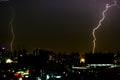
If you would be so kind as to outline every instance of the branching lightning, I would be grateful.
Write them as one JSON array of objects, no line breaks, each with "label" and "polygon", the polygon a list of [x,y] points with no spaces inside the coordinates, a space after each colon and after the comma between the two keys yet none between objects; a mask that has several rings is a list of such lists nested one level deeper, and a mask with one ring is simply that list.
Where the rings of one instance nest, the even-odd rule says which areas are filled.
[{"label": "branching lightning", "polygon": [[12,53],[13,51],[13,45],[15,37],[15,35],[13,27],[14,16],[13,13],[10,21],[10,25],[11,29],[12,39],[10,43],[10,49]]},{"label": "branching lightning", "polygon": [[105,15],[105,14],[109,9],[110,8],[114,6],[117,6],[117,2],[118,1],[114,0],[114,3],[112,4],[106,4],[106,8],[103,10],[102,14],[102,18],[100,19],[98,24],[97,27],[94,28],[92,32],[93,40],[93,46],[92,53],[96,52],[95,51],[96,45],[96,38],[95,33],[97,29],[98,31],[98,29],[102,24],[102,23],[104,20],[106,16]]}]

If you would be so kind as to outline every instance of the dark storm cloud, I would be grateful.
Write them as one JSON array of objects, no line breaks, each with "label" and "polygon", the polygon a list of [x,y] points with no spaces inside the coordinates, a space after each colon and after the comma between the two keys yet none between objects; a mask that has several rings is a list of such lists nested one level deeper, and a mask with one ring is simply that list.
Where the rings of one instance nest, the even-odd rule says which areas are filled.
[{"label": "dark storm cloud", "polygon": [[[78,51],[82,52],[91,51],[92,47],[92,38],[91,33],[92,29],[96,26],[101,16],[101,11],[105,8],[105,4],[107,3],[111,3],[111,0],[10,0],[12,1],[8,3],[14,8],[15,14],[14,26],[16,37],[15,44],[16,48],[19,47],[33,48],[34,47],[48,48],[52,48],[56,50],[66,51]],[[112,50],[110,49],[114,48],[117,43],[118,42],[114,43],[114,47],[108,47],[107,45],[111,43],[113,44],[112,42],[114,41],[113,38],[119,38],[116,40],[120,40],[119,36],[115,34],[119,34],[119,19],[116,18],[120,16],[117,8],[112,8],[107,15],[107,17],[104,23],[104,24],[97,33],[98,39],[97,44],[98,46],[97,51],[98,51],[106,49]],[[5,14],[1,20],[3,19],[8,20],[8,22],[6,23],[6,21],[2,21],[2,22],[8,24],[9,21],[9,20],[6,15],[10,15],[9,14]],[[9,25],[6,26],[4,25],[1,26],[7,28],[8,33],[9,31]],[[2,7],[2,9],[8,11],[9,13],[12,11],[6,9]],[[6,35],[7,33],[4,28],[2,28],[5,33]],[[107,38],[111,39],[108,42]],[[105,45],[106,41],[108,43]],[[3,33],[4,32],[0,33],[3,34]],[[2,12],[5,13],[7,12]]]},{"label": "dark storm cloud", "polygon": [[0,2],[3,1],[10,1],[8,0],[0,0]]},{"label": "dark storm cloud", "polygon": [[[29,5],[17,5],[17,7],[21,6],[21,9],[17,9],[16,12],[19,18],[17,18],[19,26],[18,24],[16,30],[16,35],[18,32],[19,38],[20,36],[22,40],[22,37],[21,34],[25,36],[29,36],[28,37],[33,44],[37,44],[37,43],[41,46],[45,45],[48,47],[62,48],[66,48],[67,49],[69,45],[72,48],[77,45],[77,46],[82,45],[85,47],[82,41],[87,38],[87,39],[89,38],[87,34],[89,34],[88,30],[85,29],[90,25],[91,25],[92,21],[89,16],[89,14],[91,14],[87,8],[87,7],[92,8],[92,5],[87,5],[85,2],[81,3],[80,1],[76,0],[76,2],[74,1],[67,1],[61,0],[63,1],[58,1],[52,0],[54,1],[43,1],[35,2],[31,4],[30,2]],[[31,37],[35,37],[33,38],[37,41],[32,41]],[[80,42],[80,44],[75,43],[74,41]],[[19,35],[21,29],[22,31],[22,33],[20,34]],[[29,39],[24,39],[25,41]],[[84,6],[85,5],[87,6]],[[23,26],[25,27],[22,27]],[[27,32],[29,33],[26,33]]]}]

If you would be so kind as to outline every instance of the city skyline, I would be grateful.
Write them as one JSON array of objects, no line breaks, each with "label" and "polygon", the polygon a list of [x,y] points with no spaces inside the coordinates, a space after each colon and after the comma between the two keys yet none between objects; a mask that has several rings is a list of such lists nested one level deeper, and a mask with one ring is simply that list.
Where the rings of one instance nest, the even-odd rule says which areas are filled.
[{"label": "city skyline", "polygon": [[[15,13],[15,17],[13,23],[14,31],[16,36],[15,38],[14,45],[14,49],[25,48],[32,50],[32,49],[37,48],[51,49],[55,51],[62,52],[68,52],[77,51],[81,53],[90,52],[92,51],[92,41],[93,39],[91,33],[92,35],[92,30],[97,24],[101,16],[101,11],[104,10],[106,3],[111,3],[111,0],[100,0],[102,1],[96,0],[90,0],[92,1],[86,0],[82,1],[76,0],[65,0],[67,1],[62,0],[58,1],[54,0],[50,1],[49,0],[45,1],[41,0],[25,0],[27,1],[22,0],[14,1],[16,0],[11,0],[8,2],[0,3],[0,14],[1,19],[0,20],[0,31],[1,29],[0,36],[0,47],[4,46],[10,49],[9,43],[10,43],[12,37],[11,34],[10,27],[9,23],[11,18],[11,11],[10,7],[12,6],[14,9]],[[113,7],[105,14],[107,15],[105,20],[96,35],[97,35],[97,45],[96,50],[97,52],[110,51],[120,51],[120,35],[119,37],[120,31],[120,22],[119,24],[120,16],[120,12],[119,8]],[[120,4],[119,0],[118,2],[118,6]]]}]

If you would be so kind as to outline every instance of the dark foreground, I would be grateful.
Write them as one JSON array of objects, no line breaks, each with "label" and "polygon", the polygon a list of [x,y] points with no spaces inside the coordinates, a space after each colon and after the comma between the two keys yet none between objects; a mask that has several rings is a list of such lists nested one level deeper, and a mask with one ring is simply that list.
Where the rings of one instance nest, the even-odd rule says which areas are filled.
[{"label": "dark foreground", "polygon": [[102,67],[89,67],[88,69],[82,68],[84,69],[79,68],[77,69],[73,69],[72,67],[60,65],[53,65],[55,66],[47,65],[46,67],[34,66],[29,66],[21,65],[23,66],[16,64],[1,64],[0,67],[0,80],[120,80],[120,68],[118,67],[108,67],[110,66],[104,67],[106,66]]}]

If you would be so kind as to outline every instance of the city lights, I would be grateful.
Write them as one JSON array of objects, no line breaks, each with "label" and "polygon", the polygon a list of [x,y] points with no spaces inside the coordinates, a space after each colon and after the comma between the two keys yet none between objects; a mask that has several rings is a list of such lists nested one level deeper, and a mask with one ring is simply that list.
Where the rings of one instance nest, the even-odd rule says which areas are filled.
[{"label": "city lights", "polygon": [[6,59],[6,63],[11,63],[14,62],[10,59]]}]

